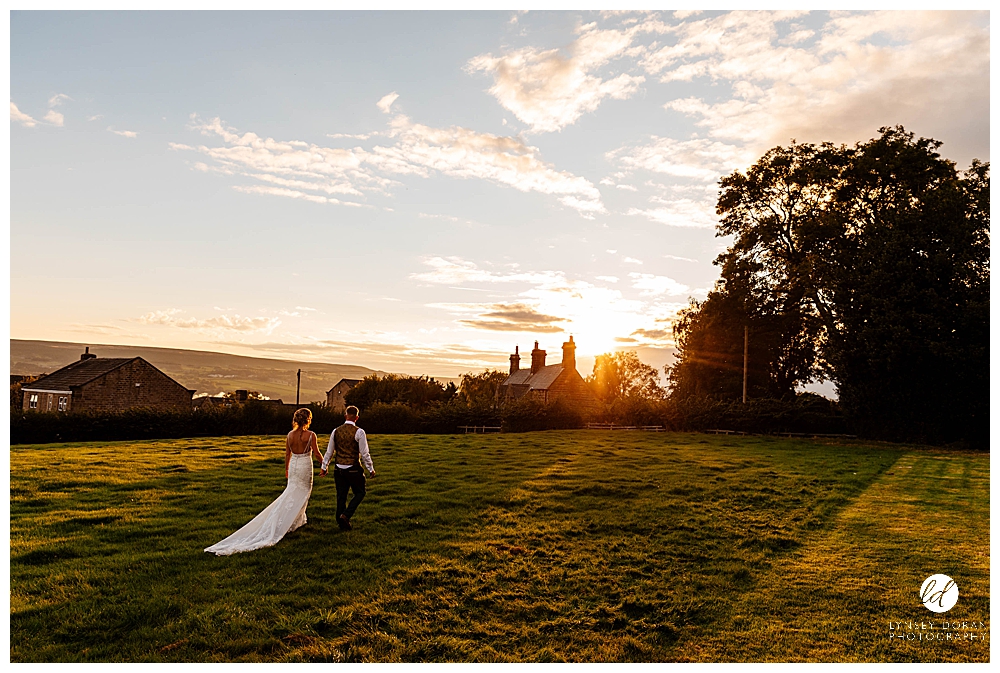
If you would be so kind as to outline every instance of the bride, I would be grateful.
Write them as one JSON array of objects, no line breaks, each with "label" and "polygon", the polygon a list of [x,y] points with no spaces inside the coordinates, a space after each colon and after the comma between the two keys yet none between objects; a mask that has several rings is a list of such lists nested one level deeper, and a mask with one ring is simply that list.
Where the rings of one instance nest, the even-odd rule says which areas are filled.
[{"label": "bride", "polygon": [[252,520],[230,536],[204,550],[219,555],[228,555],[275,545],[288,533],[307,523],[306,511],[313,484],[313,472],[312,455],[322,462],[318,447],[316,434],[308,430],[312,420],[311,411],[305,407],[296,411],[293,417],[293,430],[286,435],[285,466],[287,485],[283,493]]}]

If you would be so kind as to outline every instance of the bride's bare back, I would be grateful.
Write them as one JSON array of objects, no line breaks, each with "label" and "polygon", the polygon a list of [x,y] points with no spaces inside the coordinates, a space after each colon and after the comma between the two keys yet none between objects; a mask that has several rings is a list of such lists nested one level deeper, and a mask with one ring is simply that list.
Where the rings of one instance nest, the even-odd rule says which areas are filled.
[{"label": "bride's bare back", "polygon": [[300,455],[308,452],[312,449],[317,457],[322,461],[322,457],[319,452],[316,434],[311,431],[303,429],[294,429],[287,434],[286,441],[286,448],[296,455]]}]

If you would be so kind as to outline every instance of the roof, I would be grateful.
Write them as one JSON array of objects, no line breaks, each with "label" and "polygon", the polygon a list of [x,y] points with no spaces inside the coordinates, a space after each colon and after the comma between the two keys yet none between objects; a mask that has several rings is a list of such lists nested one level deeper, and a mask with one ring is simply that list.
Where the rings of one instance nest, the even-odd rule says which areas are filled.
[{"label": "roof", "polygon": [[547,390],[557,379],[564,370],[563,364],[554,364],[542,368],[533,374],[530,369],[519,370],[511,375],[503,382],[502,386],[526,385],[528,390]]},{"label": "roof", "polygon": [[332,390],[338,386],[342,383],[346,383],[352,388],[362,382],[361,380],[344,378],[342,379],[330,389],[327,393],[332,392]]},{"label": "roof", "polygon": [[103,376],[124,365],[140,358],[92,358],[85,360],[79,360],[68,365],[23,387],[24,390],[68,390],[72,387],[81,386]]}]

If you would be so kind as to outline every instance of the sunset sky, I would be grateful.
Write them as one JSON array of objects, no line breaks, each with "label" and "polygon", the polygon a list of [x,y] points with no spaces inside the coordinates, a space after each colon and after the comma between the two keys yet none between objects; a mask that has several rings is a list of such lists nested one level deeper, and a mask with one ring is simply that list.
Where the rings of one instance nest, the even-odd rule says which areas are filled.
[{"label": "sunset sky", "polygon": [[729,241],[714,236],[717,180],[779,143],[828,141],[851,143],[873,137],[880,126],[896,124],[944,142],[942,154],[965,168],[974,157],[989,161],[989,13],[668,12],[656,13],[539,12],[123,13],[12,12],[11,17],[11,337],[184,348],[358,365],[398,372],[446,376],[506,366],[515,345],[528,352],[536,339],[557,363],[562,343],[573,333],[585,376],[596,353],[629,348],[658,368],[671,360],[673,316],[691,297],[702,299],[719,276],[712,261]]}]

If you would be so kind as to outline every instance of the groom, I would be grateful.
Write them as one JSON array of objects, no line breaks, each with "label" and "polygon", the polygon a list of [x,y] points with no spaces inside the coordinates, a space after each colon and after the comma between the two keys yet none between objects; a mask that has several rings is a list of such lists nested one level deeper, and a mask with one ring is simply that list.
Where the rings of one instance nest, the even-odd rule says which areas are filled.
[{"label": "groom", "polygon": [[[366,493],[366,479],[360,463],[363,463],[373,479],[376,475],[370,455],[365,431],[355,425],[360,413],[356,406],[348,406],[345,411],[345,423],[334,430],[330,437],[329,443],[322,462],[320,476],[326,476],[331,460],[335,458],[335,470],[334,474],[337,496],[337,525],[343,530],[351,530],[350,520]],[[348,489],[354,493],[351,502],[347,504]]]}]

